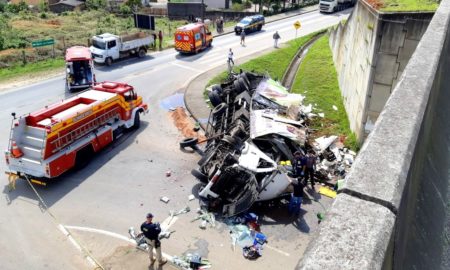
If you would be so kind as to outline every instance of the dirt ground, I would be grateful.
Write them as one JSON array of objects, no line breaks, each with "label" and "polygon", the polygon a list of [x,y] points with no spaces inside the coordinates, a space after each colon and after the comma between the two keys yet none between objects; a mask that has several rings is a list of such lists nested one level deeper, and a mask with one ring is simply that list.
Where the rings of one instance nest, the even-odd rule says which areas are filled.
[{"label": "dirt ground", "polygon": [[106,258],[101,262],[103,267],[107,270],[127,270],[131,269],[136,270],[152,270],[167,269],[165,270],[179,269],[169,264],[169,263],[161,267],[158,266],[156,262],[152,267],[149,267],[149,260],[148,256],[146,252],[138,249],[131,245],[129,246],[122,246],[118,247],[112,255]]}]

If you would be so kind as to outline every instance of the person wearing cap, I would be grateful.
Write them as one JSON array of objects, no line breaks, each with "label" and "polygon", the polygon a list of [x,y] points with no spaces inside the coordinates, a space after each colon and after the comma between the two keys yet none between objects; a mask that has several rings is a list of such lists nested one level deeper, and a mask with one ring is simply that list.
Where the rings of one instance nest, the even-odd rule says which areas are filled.
[{"label": "person wearing cap", "polygon": [[[146,242],[148,245],[149,251],[150,265],[154,264],[155,260],[158,260],[159,267],[163,265],[168,261],[162,259],[161,244],[159,240],[159,235],[161,231],[160,224],[152,222],[153,218],[153,214],[148,213],[146,217],[146,221],[141,225],[141,230],[145,237]],[[156,259],[153,256],[153,249],[155,249]]]}]

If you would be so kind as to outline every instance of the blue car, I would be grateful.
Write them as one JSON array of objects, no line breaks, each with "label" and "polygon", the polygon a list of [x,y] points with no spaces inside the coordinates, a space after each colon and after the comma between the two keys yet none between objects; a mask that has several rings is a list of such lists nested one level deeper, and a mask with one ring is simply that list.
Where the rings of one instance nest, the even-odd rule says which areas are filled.
[{"label": "blue car", "polygon": [[263,15],[255,15],[251,16],[248,16],[242,19],[235,27],[235,32],[238,36],[243,30],[247,34],[251,32],[258,31],[260,31],[265,23],[265,20]]}]

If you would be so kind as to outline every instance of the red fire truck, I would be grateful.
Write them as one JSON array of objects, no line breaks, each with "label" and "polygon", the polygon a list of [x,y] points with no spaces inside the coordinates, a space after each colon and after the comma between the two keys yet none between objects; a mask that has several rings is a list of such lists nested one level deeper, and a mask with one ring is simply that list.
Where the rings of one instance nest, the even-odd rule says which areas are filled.
[{"label": "red fire truck", "polygon": [[9,176],[14,178],[27,176],[33,183],[45,184],[47,180],[59,176],[73,167],[82,167],[87,164],[91,156],[118,138],[126,129],[139,128],[140,124],[140,113],[146,113],[148,109],[147,104],[143,103],[142,98],[135,93],[133,87],[127,84],[111,82],[104,82],[95,85],[92,89],[83,92],[71,98],[52,105],[38,111],[19,118],[14,117],[12,125],[8,149],[5,153],[6,161],[9,167]]}]

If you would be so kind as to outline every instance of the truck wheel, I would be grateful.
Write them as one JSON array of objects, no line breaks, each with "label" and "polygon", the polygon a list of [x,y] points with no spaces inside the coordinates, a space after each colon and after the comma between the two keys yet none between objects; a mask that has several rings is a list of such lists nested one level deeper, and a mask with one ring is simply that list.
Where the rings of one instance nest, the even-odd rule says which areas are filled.
[{"label": "truck wheel", "polygon": [[93,156],[94,152],[91,144],[87,145],[83,148],[77,151],[75,160],[75,164],[74,168],[77,170],[79,170],[87,166],[91,160]]},{"label": "truck wheel", "polygon": [[111,57],[107,57],[109,58],[106,58],[105,63],[107,66],[111,66],[113,61]]},{"label": "truck wheel", "polygon": [[221,103],[222,101],[220,97],[220,96],[217,91],[210,91],[212,92],[208,92],[208,96],[211,103],[213,107],[215,107]]},{"label": "truck wheel", "polygon": [[216,84],[212,86],[212,91],[217,91],[220,95],[223,91],[222,87],[218,84]]},{"label": "truck wheel", "polygon": [[182,148],[195,146],[198,142],[198,139],[196,138],[187,138],[185,139],[180,142],[180,147]]},{"label": "truck wheel", "polygon": [[200,182],[205,183],[207,184],[208,182],[208,176],[204,174],[200,171],[197,169],[192,169],[191,172],[192,175],[200,181]]},{"label": "truck wheel", "polygon": [[146,51],[145,50],[141,48],[138,53],[138,57],[141,58],[145,57],[146,53]]},{"label": "truck wheel", "polygon": [[212,114],[215,116],[221,115],[228,107],[229,106],[225,103],[221,103],[215,107],[212,111]]},{"label": "truck wheel", "polygon": [[138,112],[137,111],[134,118],[134,122],[133,127],[135,129],[139,129],[140,125],[140,113]]}]

